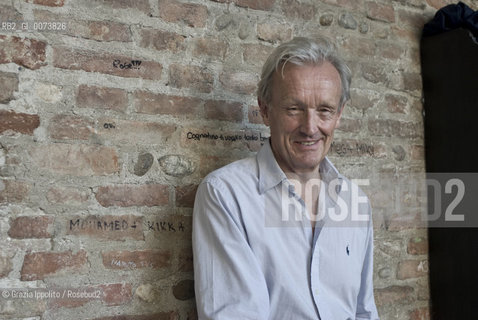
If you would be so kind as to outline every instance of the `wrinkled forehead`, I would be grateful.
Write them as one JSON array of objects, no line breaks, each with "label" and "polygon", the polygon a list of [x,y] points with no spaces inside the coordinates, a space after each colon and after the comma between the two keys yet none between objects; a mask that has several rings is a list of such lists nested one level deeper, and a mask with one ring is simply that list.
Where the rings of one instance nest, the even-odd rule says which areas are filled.
[{"label": "wrinkled forehead", "polygon": [[308,94],[309,98],[318,95],[328,100],[332,103],[338,105],[341,95],[342,86],[340,76],[337,70],[330,62],[325,61],[319,64],[304,64],[300,65],[288,63],[275,71],[271,79],[271,98],[281,98],[290,94]]}]

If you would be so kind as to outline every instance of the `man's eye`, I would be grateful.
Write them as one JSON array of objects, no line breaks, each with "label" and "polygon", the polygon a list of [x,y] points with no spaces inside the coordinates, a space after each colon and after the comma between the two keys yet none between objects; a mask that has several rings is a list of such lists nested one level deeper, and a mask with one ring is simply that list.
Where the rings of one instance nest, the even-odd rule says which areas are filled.
[{"label": "man's eye", "polygon": [[329,119],[333,118],[334,114],[335,114],[334,110],[327,108],[323,108],[325,109],[319,109],[318,112],[319,116],[323,119]]}]

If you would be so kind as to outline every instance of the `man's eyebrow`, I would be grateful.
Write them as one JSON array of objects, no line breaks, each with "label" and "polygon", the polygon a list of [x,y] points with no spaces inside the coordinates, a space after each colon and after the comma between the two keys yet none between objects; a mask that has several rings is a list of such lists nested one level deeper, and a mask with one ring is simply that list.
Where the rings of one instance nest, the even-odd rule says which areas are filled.
[{"label": "man's eyebrow", "polygon": [[326,102],[321,102],[318,106],[317,104],[317,108],[321,108],[334,109],[334,110],[337,109],[337,105],[336,107],[335,104],[330,103]]},{"label": "man's eyebrow", "polygon": [[285,107],[296,106],[300,108],[307,108],[307,104],[299,100],[295,99],[288,99],[290,100],[285,99],[283,105]]}]

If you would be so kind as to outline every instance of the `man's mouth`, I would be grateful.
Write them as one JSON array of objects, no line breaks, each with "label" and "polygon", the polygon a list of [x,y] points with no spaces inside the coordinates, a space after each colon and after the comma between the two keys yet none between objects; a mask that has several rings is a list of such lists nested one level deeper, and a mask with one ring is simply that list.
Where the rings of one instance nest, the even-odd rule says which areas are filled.
[{"label": "man's mouth", "polygon": [[297,143],[299,143],[301,145],[307,146],[311,146],[317,143],[320,140],[315,140],[313,141],[297,141]]},{"label": "man's mouth", "polygon": [[306,142],[299,142],[300,144],[308,146],[312,145],[316,143],[316,141],[308,141]]}]

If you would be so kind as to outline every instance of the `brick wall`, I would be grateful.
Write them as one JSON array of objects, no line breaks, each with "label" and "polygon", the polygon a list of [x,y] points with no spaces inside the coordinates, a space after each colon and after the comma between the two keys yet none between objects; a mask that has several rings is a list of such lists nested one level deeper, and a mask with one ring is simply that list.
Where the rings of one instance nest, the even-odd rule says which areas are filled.
[{"label": "brick wall", "polygon": [[[30,22],[30,31],[0,30],[0,288],[65,289],[100,293],[92,296],[36,299],[0,299],[0,319],[195,319],[191,245],[190,241],[192,205],[197,184],[208,172],[233,160],[253,154],[269,134],[262,124],[254,94],[261,64],[276,44],[297,35],[323,34],[335,38],[353,69],[352,99],[347,107],[330,156],[342,172],[352,178],[371,178],[371,185],[365,188],[373,203],[375,224],[375,282],[377,302],[382,319],[429,319],[429,297],[426,229],[416,221],[426,203],[420,192],[396,187],[396,183],[424,173],[419,37],[423,25],[447,0],[408,0],[386,1],[350,0],[61,0],[0,0],[0,21]],[[52,27],[38,22],[61,22],[55,32],[38,29]],[[468,0],[467,4],[477,10],[477,0]]]}]

